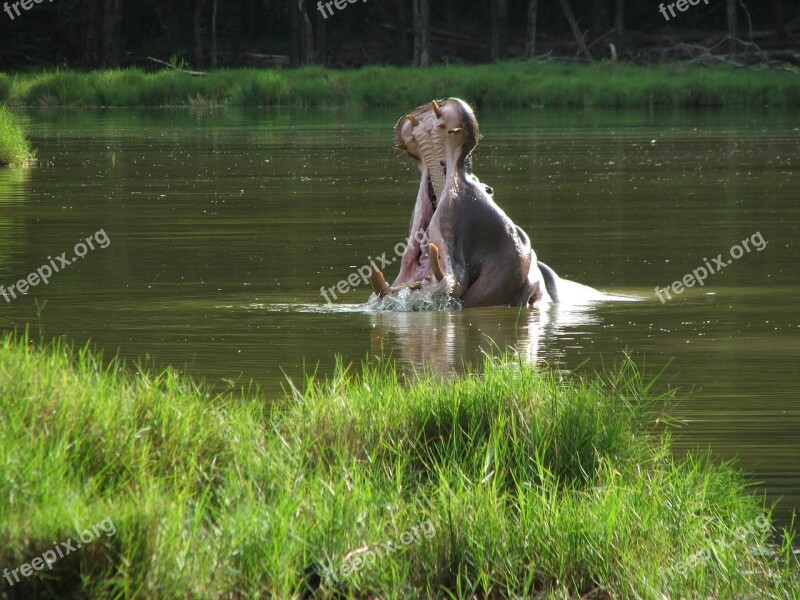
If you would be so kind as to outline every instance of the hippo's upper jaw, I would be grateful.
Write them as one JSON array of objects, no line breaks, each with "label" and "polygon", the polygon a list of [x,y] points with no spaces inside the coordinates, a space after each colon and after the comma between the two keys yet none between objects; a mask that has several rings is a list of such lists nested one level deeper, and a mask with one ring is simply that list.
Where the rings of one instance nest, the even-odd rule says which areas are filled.
[{"label": "hippo's upper jaw", "polygon": [[420,184],[410,227],[408,245],[402,258],[400,272],[391,286],[387,285],[382,273],[373,266],[372,286],[379,298],[395,295],[404,290],[423,290],[435,295],[447,295],[457,300],[465,307],[501,305],[526,305],[543,297],[541,278],[527,235],[508,218],[490,196],[491,188],[482,184],[471,172],[471,154],[479,140],[479,128],[471,107],[462,100],[449,98],[420,107],[403,117],[396,127],[396,146],[404,151],[421,172]]}]

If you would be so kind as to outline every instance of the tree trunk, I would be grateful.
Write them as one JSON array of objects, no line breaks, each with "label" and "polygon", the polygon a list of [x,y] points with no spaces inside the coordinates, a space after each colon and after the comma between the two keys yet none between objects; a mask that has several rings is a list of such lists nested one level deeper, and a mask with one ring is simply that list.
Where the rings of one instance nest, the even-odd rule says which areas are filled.
[{"label": "tree trunk", "polygon": [[123,6],[123,0],[105,0],[103,20],[103,65],[106,67],[115,67],[119,66],[120,58],[120,36]]},{"label": "tree trunk", "polygon": [[777,38],[783,40],[788,38],[788,34],[785,22],[785,17],[781,0],[771,0],[771,4],[773,16],[773,20],[775,24],[775,32]]},{"label": "tree trunk", "polygon": [[211,25],[212,33],[211,62],[213,67],[216,67],[218,63],[218,46],[217,25],[218,5],[217,0],[212,0],[212,20]]},{"label": "tree trunk", "polygon": [[578,45],[579,49],[587,58],[590,63],[594,62],[589,52],[577,23],[573,12],[569,4],[568,0],[559,0],[562,9]]},{"label": "tree trunk", "polygon": [[303,48],[303,63],[307,65],[315,64],[314,38],[313,30],[310,19],[306,10],[305,4],[305,0],[297,0],[299,6],[301,21],[301,29]]},{"label": "tree trunk", "polygon": [[412,0],[413,10],[414,46],[413,66],[425,68],[430,67],[430,4],[429,0]]},{"label": "tree trunk", "polygon": [[538,8],[538,0],[529,0],[528,8],[527,31],[526,54],[528,58],[535,58],[537,28]]},{"label": "tree trunk", "polygon": [[411,26],[411,22],[409,18],[408,4],[407,0],[394,0],[394,5],[396,17],[396,21],[398,25],[397,32],[398,34],[397,43],[401,50],[402,59],[400,60],[401,64],[407,64],[407,62],[412,56],[412,48],[408,31]]},{"label": "tree trunk", "polygon": [[456,0],[446,0],[445,5],[445,28],[449,31],[458,31],[460,28],[459,24],[461,15],[461,10],[460,10]]},{"label": "tree trunk", "polygon": [[[256,10],[257,0],[249,0],[247,3],[247,13],[246,26],[247,34],[248,38],[252,38],[255,34],[256,18]],[[268,5],[268,2],[264,4]]]},{"label": "tree trunk", "polygon": [[505,57],[506,53],[507,27],[508,17],[507,0],[490,0],[491,26],[491,60],[496,61]]},{"label": "tree trunk", "polygon": [[202,32],[202,17],[204,0],[195,0],[193,24],[194,40],[194,59],[195,67],[199,68],[203,66],[203,55]]},{"label": "tree trunk", "polygon": [[591,4],[592,10],[592,20],[593,38],[599,38],[608,30],[608,17],[604,0],[592,0]]},{"label": "tree trunk", "polygon": [[102,12],[103,0],[89,0],[88,5],[85,45],[83,62],[86,67],[93,68],[100,66],[99,47],[103,27]]},{"label": "tree trunk", "polygon": [[290,30],[290,64],[294,67],[301,65],[301,44],[300,23],[300,19],[297,7],[297,0],[290,0],[289,6]]},{"label": "tree trunk", "polygon": [[314,43],[313,30],[305,6],[305,0],[290,0],[291,25],[292,29],[291,63],[295,66],[304,65],[309,65],[314,63]]},{"label": "tree trunk", "polygon": [[622,55],[623,50],[625,30],[624,25],[624,21],[625,5],[624,0],[616,0],[615,5],[615,17],[614,24],[616,43],[618,55]]},{"label": "tree trunk", "polygon": [[736,5],[736,0],[726,0],[727,12],[728,35],[729,47],[729,53],[732,55],[736,53],[738,27]]},{"label": "tree trunk", "polygon": [[316,23],[316,36],[315,40],[316,56],[317,62],[323,66],[327,66],[327,39],[326,20],[318,10],[315,17]]}]

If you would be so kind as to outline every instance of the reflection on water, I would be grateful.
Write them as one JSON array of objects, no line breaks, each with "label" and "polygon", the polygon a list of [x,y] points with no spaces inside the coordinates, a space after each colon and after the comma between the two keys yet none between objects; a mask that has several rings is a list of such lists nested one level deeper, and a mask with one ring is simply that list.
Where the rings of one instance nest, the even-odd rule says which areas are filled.
[{"label": "reflection on water", "polygon": [[[464,311],[385,312],[364,305],[372,290],[361,284],[328,307],[319,288],[331,286],[405,238],[418,184],[418,172],[391,148],[395,111],[60,111],[32,111],[24,116],[42,165],[26,171],[0,171],[0,285],[10,285],[100,228],[114,241],[104,252],[94,252],[30,294],[9,304],[0,299],[0,329],[31,326],[81,343],[91,340],[109,353],[174,365],[218,385],[224,380],[254,381],[276,398],[285,377],[299,378],[304,370],[331,373],[335,353],[352,362],[390,356],[409,374],[426,366],[446,375],[480,362],[485,353],[513,348],[528,359],[563,370],[612,364],[627,348],[656,371],[668,363],[667,382],[681,389],[675,411],[687,424],[675,434],[678,450],[710,447],[722,457],[736,457],[773,501],[781,498],[780,516],[800,505],[800,380],[795,369],[800,357],[800,321],[796,301],[800,271],[800,204],[800,140],[797,115],[790,113],[675,113],[567,111],[481,112],[482,143],[476,154],[476,171],[511,218],[528,232],[539,258],[564,277],[609,292],[642,299],[525,310],[495,308]],[[757,231],[769,242],[763,251],[748,254],[663,305],[654,294]],[[35,301],[48,303],[39,322]]]},{"label": "reflection on water", "polygon": [[423,372],[427,369],[442,376],[462,371],[465,363],[479,364],[482,353],[492,354],[509,348],[530,362],[545,360],[555,363],[559,357],[547,354],[554,352],[557,346],[547,344],[568,328],[598,323],[590,305],[543,304],[541,308],[525,309],[486,308],[442,313],[432,312],[376,312],[371,315],[371,348],[374,355],[383,355],[386,348],[391,348],[396,358],[409,374]]},{"label": "reflection on water", "polygon": [[[20,209],[26,198],[25,186],[32,172],[28,169],[0,169],[0,273],[11,273],[13,266],[11,262],[15,256],[19,257],[22,253],[22,248],[25,242],[24,227],[24,212]],[[0,285],[4,285],[4,281],[0,279]],[[4,300],[0,296],[0,301]]]}]

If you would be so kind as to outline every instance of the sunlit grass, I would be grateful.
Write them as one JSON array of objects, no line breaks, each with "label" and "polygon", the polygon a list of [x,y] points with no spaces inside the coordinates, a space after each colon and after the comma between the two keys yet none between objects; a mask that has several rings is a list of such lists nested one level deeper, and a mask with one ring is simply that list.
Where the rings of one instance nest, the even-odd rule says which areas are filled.
[{"label": "sunlit grass", "polygon": [[[170,371],[153,373],[58,344],[42,351],[25,339],[6,335],[0,343],[0,566],[14,569],[83,526],[111,517],[118,531],[12,587],[0,588],[8,597],[293,598],[312,587],[320,597],[443,598],[506,597],[701,598],[785,598],[800,592],[790,539],[767,527],[737,540],[735,530],[771,512],[749,494],[739,472],[701,456],[677,461],[669,453],[669,440],[656,427],[654,415],[666,400],[628,358],[614,370],[589,377],[563,376],[512,357],[488,359],[480,372],[445,381],[427,375],[409,383],[388,363],[354,372],[341,365],[329,380],[306,379],[276,403],[255,395],[218,394]],[[335,584],[325,585],[323,577],[357,547],[379,548],[390,541],[400,548]],[[713,559],[680,575],[663,573],[719,539]],[[426,521],[434,532],[405,545],[398,541]]]},{"label": "sunlit grass", "polygon": [[217,70],[200,77],[172,70],[149,73],[134,68],[83,73],[59,70],[0,76],[0,97],[18,105],[69,106],[190,106],[200,98],[212,103],[239,106],[334,106],[341,105],[403,107],[419,105],[435,97],[458,96],[479,107],[586,107],[800,107],[800,75],[776,70],[757,71],[727,67],[682,69],[675,65],[640,66],[605,63],[590,65],[549,63],[533,65],[520,60],[495,64],[471,66],[438,66],[425,70],[383,66],[372,66],[357,70],[336,70],[313,67],[292,70],[270,69]]},{"label": "sunlit grass", "polygon": [[32,157],[31,148],[21,128],[16,122],[15,118],[4,106],[0,105],[0,167],[5,166],[19,166],[24,164]]}]

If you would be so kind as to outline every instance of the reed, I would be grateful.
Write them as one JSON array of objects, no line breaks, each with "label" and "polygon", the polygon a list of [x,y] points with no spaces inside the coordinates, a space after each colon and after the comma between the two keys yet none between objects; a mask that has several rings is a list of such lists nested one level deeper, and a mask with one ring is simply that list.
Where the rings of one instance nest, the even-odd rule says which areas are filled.
[{"label": "reed", "polygon": [[17,123],[15,118],[4,106],[0,105],[0,167],[9,166],[19,166],[23,165],[33,157],[30,146],[21,128]]},{"label": "reed", "polygon": [[[610,371],[584,376],[564,376],[510,357],[487,359],[481,370],[449,381],[426,375],[409,382],[389,363],[355,369],[340,363],[334,377],[321,381],[311,376],[287,389],[286,396],[271,403],[257,393],[217,393],[170,370],[155,372],[56,342],[38,349],[24,336],[5,335],[0,342],[0,567],[14,569],[88,525],[112,518],[116,530],[11,587],[4,579],[0,591],[4,598],[48,598],[303,597],[315,592],[319,598],[454,598],[497,597],[578,598],[799,597],[798,571],[790,534],[770,528],[770,510],[749,492],[739,471],[701,455],[678,460],[669,452],[669,438],[655,424],[666,398],[628,357]],[[679,573],[674,569],[714,542],[713,559]],[[373,551],[389,544],[396,548],[359,569],[354,566],[369,546]],[[760,519],[766,525],[741,537],[736,529]],[[414,529],[427,532],[405,543]]]}]

